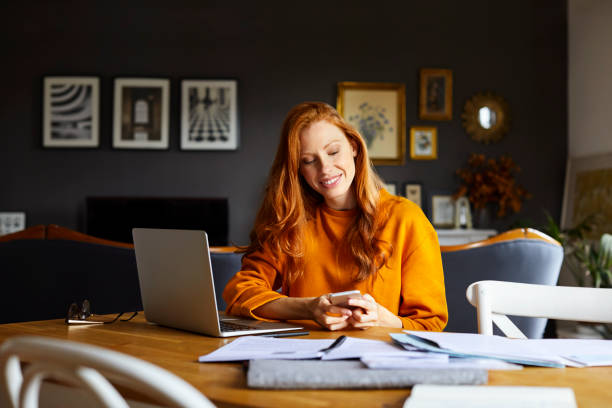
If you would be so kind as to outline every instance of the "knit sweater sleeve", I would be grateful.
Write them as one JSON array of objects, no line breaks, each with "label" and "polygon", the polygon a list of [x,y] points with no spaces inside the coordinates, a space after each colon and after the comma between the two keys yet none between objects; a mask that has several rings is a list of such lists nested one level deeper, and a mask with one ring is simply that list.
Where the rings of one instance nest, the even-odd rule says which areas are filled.
[{"label": "knit sweater sleeve", "polygon": [[399,316],[405,329],[437,331],[442,331],[447,324],[448,316],[441,254],[436,231],[420,210],[411,224],[407,233],[411,235],[411,239],[407,241],[402,255],[401,278],[401,296],[399,308]]},{"label": "knit sweater sleeve", "polygon": [[242,266],[241,270],[235,274],[227,284],[223,293],[223,297],[227,304],[226,314],[241,315],[261,320],[269,320],[256,315],[253,310],[269,302],[285,296],[275,290],[281,287],[282,278],[280,271],[281,269],[276,258],[271,255],[269,251],[261,250],[250,254],[243,257]]}]

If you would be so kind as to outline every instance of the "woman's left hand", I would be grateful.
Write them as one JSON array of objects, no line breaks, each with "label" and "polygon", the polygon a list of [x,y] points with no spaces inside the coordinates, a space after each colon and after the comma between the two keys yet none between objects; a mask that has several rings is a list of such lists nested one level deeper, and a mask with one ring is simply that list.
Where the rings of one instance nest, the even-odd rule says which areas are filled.
[{"label": "woman's left hand", "polygon": [[349,306],[356,307],[347,321],[352,327],[363,329],[375,326],[402,328],[402,323],[398,316],[392,313],[383,306],[378,304],[372,296],[368,294],[364,294],[361,298],[350,298],[347,302]]}]

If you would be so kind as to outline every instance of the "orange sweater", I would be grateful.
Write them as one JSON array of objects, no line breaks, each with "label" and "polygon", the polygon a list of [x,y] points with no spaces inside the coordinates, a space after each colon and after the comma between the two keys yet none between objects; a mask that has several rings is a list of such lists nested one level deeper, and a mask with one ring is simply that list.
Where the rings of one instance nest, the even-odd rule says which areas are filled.
[{"label": "orange sweater", "polygon": [[306,265],[303,275],[289,287],[282,287],[282,293],[274,291],[281,287],[284,268],[278,257],[264,250],[243,257],[242,268],[228,283],[223,294],[229,314],[249,316],[261,320],[253,311],[264,304],[281,297],[316,297],[328,293],[356,289],[373,296],[376,301],[399,317],[405,329],[441,331],[446,325],[448,318],[440,250],[436,232],[418,206],[406,199],[394,196],[381,189],[380,202],[390,201],[390,217],[378,238],[393,245],[393,252],[386,265],[362,282],[354,282],[351,277],[357,266],[349,260],[339,264],[337,257],[337,242],[343,238],[346,231],[355,218],[356,210],[336,211],[322,204],[317,210],[316,217],[307,224],[304,235]]}]

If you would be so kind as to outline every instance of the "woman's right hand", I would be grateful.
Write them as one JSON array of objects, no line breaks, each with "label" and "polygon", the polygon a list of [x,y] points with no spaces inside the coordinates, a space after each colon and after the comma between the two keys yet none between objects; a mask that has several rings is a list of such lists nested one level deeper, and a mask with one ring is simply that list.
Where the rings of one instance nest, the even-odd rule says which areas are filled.
[{"label": "woman's right hand", "polygon": [[312,319],[325,328],[332,331],[344,329],[349,326],[348,320],[352,315],[351,309],[331,304],[327,294],[311,299],[309,306],[310,312],[312,316]]}]

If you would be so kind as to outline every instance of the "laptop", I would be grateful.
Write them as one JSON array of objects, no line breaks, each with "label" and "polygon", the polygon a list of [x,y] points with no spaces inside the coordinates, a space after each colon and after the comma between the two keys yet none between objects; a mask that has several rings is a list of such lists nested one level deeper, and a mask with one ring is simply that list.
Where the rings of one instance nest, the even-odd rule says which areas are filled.
[{"label": "laptop", "polygon": [[205,231],[187,230],[133,228],[132,232],[133,236],[140,287],[145,316],[148,321],[161,325],[217,337],[226,337],[281,332],[302,329],[303,327],[285,323],[266,322],[253,319],[226,315],[218,311],[207,235]]}]

